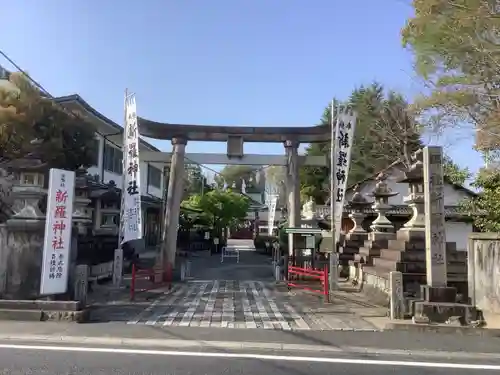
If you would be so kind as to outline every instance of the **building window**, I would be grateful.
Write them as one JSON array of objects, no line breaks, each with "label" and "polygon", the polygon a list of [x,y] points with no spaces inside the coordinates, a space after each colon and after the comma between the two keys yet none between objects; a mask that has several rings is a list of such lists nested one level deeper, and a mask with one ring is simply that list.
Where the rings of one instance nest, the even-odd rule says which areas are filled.
[{"label": "building window", "polygon": [[150,165],[148,165],[148,184],[159,189],[161,189],[162,171],[159,169]]},{"label": "building window", "polygon": [[123,171],[122,158],[122,151],[110,145],[105,144],[104,149],[104,170],[115,173],[121,175]]}]

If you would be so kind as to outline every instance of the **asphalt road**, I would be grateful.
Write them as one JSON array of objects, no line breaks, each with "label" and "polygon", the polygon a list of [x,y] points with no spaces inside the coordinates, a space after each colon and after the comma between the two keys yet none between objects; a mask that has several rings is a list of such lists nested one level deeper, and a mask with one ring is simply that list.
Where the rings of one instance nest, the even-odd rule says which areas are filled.
[{"label": "asphalt road", "polygon": [[96,375],[100,374],[201,375],[218,375],[222,374],[255,375],[269,374],[278,375],[323,375],[327,374],[370,375],[394,374],[409,375],[458,375],[500,372],[500,361],[495,364],[481,361],[464,363],[442,359],[430,358],[406,359],[385,357],[345,356],[303,357],[269,352],[264,353],[212,352],[202,351],[184,352],[122,347],[118,348],[102,347],[50,346],[18,345],[0,342],[0,374],[52,374],[89,374]]}]

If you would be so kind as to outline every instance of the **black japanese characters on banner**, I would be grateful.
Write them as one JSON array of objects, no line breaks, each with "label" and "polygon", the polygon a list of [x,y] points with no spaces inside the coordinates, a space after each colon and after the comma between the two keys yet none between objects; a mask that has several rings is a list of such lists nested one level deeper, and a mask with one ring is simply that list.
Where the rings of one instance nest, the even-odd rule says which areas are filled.
[{"label": "black japanese characters on banner", "polygon": [[120,227],[121,233],[121,243],[128,242],[128,241],[142,238],[141,211],[140,204],[141,206],[140,170],[139,147],[139,134],[136,110],[135,98],[133,95],[126,98],[126,120],[124,138],[124,160],[123,167],[124,173],[123,190]]},{"label": "black japanese characters on banner", "polygon": [[[335,132],[335,136],[332,140],[332,159],[333,172],[331,177],[332,191],[331,195],[335,226],[335,234],[337,242],[341,226],[341,221],[347,186],[351,153],[351,149],[353,141],[356,119],[356,115],[348,109],[340,109],[337,112],[337,120]],[[334,112],[332,107],[332,114]],[[334,119],[332,117],[332,124]]]}]

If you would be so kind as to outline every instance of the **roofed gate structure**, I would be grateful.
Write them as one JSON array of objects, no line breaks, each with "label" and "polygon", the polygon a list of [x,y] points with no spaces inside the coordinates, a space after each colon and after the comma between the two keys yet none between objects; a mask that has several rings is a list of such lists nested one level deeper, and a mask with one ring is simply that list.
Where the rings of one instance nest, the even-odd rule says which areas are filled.
[{"label": "roofed gate structure", "polygon": [[[299,166],[305,165],[327,166],[327,156],[298,156],[298,148],[301,143],[315,143],[328,141],[331,136],[330,126],[296,127],[211,126],[161,123],[139,117],[139,131],[142,136],[162,140],[171,140],[173,146],[171,155],[167,153],[152,153],[146,156],[147,160],[171,163],[169,181],[163,226],[165,236],[162,240],[162,262],[165,267],[175,265],[175,257],[177,245],[177,235],[180,206],[183,189],[184,161],[186,154],[186,145],[190,141],[227,142],[227,155],[207,154],[201,154],[200,164],[231,164],[248,165],[265,164],[286,166],[286,185],[288,209],[288,224],[293,227],[300,225],[300,191]],[[285,156],[267,155],[245,155],[243,151],[244,142],[275,143],[282,143],[285,148]],[[293,249],[293,235],[289,237],[289,252]]]}]

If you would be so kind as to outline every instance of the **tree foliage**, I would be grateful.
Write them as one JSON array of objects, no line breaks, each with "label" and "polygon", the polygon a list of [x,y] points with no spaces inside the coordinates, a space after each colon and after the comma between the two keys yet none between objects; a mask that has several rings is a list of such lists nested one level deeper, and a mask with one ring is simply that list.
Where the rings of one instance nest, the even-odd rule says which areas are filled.
[{"label": "tree foliage", "polygon": [[468,168],[463,168],[458,165],[447,155],[444,156],[443,173],[451,183],[462,186],[464,185],[466,181],[472,177],[472,174]]},{"label": "tree foliage", "polygon": [[496,0],[413,0],[415,15],[409,19],[402,32],[403,44],[414,52],[416,64],[416,71],[426,81],[431,93],[416,100],[417,113],[422,114],[432,125],[441,128],[448,126],[460,126],[464,124],[473,124],[478,130],[477,146],[482,149],[498,149],[500,145],[500,59],[500,8]]},{"label": "tree foliage", "polygon": [[213,226],[217,226],[221,228],[228,227],[244,221],[250,206],[250,200],[245,196],[229,189],[225,190],[216,189],[204,194],[196,194],[191,196],[181,204],[185,207],[202,211],[203,221],[209,223]]},{"label": "tree foliage", "polygon": [[464,211],[473,213],[474,223],[480,230],[487,232],[500,232],[500,170],[496,169],[485,169],[480,172],[472,185],[481,191],[480,192],[477,197],[466,200],[462,203]]},{"label": "tree foliage", "polygon": [[[410,155],[422,145],[420,139],[420,127],[418,123],[408,110],[408,104],[402,95],[393,91],[387,91],[379,82],[354,89],[348,101],[342,103],[334,99],[335,107],[340,104],[349,106],[357,112],[358,116],[352,152],[348,185],[358,182],[388,166],[397,160],[401,160],[408,167],[410,163]],[[312,197],[318,203],[324,203],[329,196],[329,170],[319,167],[302,167],[301,172],[301,192],[303,197]],[[306,150],[307,155],[330,155],[330,143],[319,143],[310,145]],[[331,116],[330,107],[326,107],[321,120],[321,125],[329,125]]]},{"label": "tree foliage", "polygon": [[210,191],[212,188],[208,183],[206,176],[204,176],[201,166],[196,164],[188,164],[185,169],[184,184],[184,198],[188,198],[190,196],[194,194],[203,194]]},{"label": "tree foliage", "polygon": [[[387,91],[379,82],[366,86],[362,86],[354,90],[345,105],[352,107],[358,114],[352,151],[348,183],[349,186],[375,174],[397,161],[401,162],[403,168],[408,168],[411,164],[411,156],[415,151],[423,146],[420,136],[422,128],[404,97],[395,91]],[[330,187],[330,172],[326,167],[301,167],[301,193],[304,201],[311,196],[317,203],[322,204],[328,199]],[[451,158],[445,157],[444,173],[452,182],[461,185],[470,177],[469,170],[461,168],[452,162]],[[319,143],[310,145],[306,150],[307,155],[325,155],[330,156],[330,143]],[[321,124],[326,125],[330,123],[330,106],[324,110]]]},{"label": "tree foliage", "polygon": [[[10,85],[0,85],[0,160],[7,161],[23,157],[33,152],[50,167],[74,170],[92,165],[97,151],[94,147],[95,128],[76,114],[60,107],[52,100],[41,95],[39,91],[28,82],[23,74],[14,73],[9,76]],[[33,142],[36,138],[40,142]]]}]

